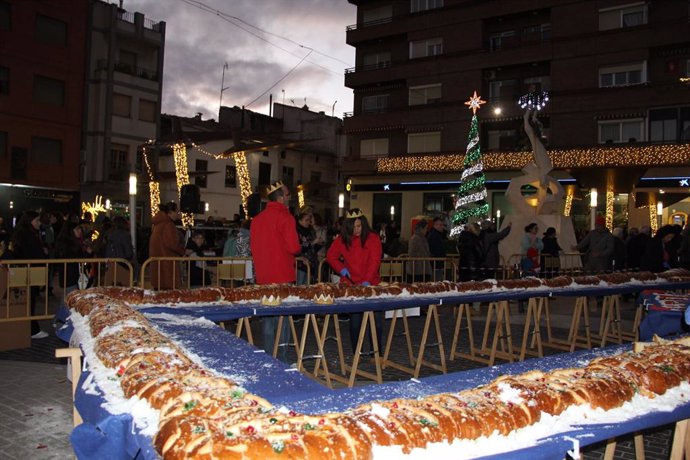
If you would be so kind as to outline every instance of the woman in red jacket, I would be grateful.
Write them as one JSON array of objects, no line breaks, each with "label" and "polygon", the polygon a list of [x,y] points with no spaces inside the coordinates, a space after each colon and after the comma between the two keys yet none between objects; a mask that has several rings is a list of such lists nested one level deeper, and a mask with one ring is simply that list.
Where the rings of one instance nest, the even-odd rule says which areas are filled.
[{"label": "woman in red jacket", "polygon": [[[342,226],[340,235],[334,240],[327,253],[327,260],[329,264],[341,277],[340,282],[367,286],[380,284],[379,270],[382,254],[381,242],[377,234],[372,231],[366,218],[358,208],[348,211]],[[352,313],[350,317],[350,336],[353,352],[356,346],[362,321],[363,313]],[[375,315],[379,349],[381,353],[383,312],[377,312]]]}]

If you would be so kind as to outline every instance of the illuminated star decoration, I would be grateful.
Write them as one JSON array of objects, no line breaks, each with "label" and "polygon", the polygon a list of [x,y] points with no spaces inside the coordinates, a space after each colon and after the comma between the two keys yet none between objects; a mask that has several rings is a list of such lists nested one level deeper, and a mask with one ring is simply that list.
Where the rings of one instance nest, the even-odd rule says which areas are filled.
[{"label": "illuminated star decoration", "polygon": [[481,105],[486,103],[486,101],[482,100],[481,99],[479,95],[478,97],[476,90],[475,90],[472,97],[467,101],[464,104],[468,106],[468,108],[472,110],[474,115]]},{"label": "illuminated star decoration", "polygon": [[86,202],[82,202],[81,206],[82,212],[82,219],[87,212],[91,214],[94,220],[99,213],[103,212],[107,212],[107,209],[103,205],[103,197],[100,195],[96,195],[93,203]]}]

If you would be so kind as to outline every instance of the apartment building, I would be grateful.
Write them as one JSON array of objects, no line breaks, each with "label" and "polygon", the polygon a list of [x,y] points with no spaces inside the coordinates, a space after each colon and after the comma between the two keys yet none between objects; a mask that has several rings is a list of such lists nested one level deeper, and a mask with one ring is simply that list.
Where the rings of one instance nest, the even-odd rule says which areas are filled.
[{"label": "apartment building", "polygon": [[538,117],[556,169],[553,175],[572,189],[573,218],[582,225],[586,219],[589,189],[596,187],[609,201],[600,199],[599,212],[614,213],[615,224],[649,225],[649,208],[664,200],[663,221],[685,223],[690,207],[681,201],[688,196],[690,141],[690,5],[682,1],[658,2],[622,0],[507,0],[485,1],[463,0],[348,0],[358,8],[357,23],[347,28],[347,43],[356,48],[356,67],[346,70],[345,85],[354,90],[354,111],[343,122],[351,143],[343,173],[351,181],[350,203],[368,210],[376,222],[389,220],[391,207],[398,210],[393,217],[404,229],[414,215],[430,212],[447,212],[452,209],[472,114],[464,103],[475,90],[488,102],[479,110],[481,147],[485,160],[492,215],[502,208],[504,216],[511,211],[502,191],[530,157],[518,98],[528,93],[549,92],[550,100]]},{"label": "apartment building", "polygon": [[[249,187],[252,196],[249,200],[247,212],[253,216],[265,206],[266,198],[262,193],[266,185],[281,179],[293,190],[290,206],[294,213],[300,209],[300,194],[305,206],[309,206],[323,218],[331,221],[338,217],[338,196],[339,170],[345,150],[345,138],[342,134],[342,120],[319,112],[310,111],[307,107],[297,107],[274,103],[271,116],[236,107],[221,107],[219,121],[201,119],[200,113],[195,117],[163,116],[161,135],[154,144],[143,147],[152,167],[151,178],[160,184],[160,197],[161,201],[178,200],[181,186],[186,181],[199,187],[202,209],[195,219],[229,220],[236,214],[245,216],[242,195],[242,183]],[[247,169],[237,164],[236,153],[242,156]],[[175,145],[181,161],[175,162]]]},{"label": "apartment building", "polygon": [[1,0],[0,5],[0,215],[11,216],[30,208],[57,209],[68,210],[79,206],[79,157],[83,117],[85,62],[89,0],[28,2]]}]

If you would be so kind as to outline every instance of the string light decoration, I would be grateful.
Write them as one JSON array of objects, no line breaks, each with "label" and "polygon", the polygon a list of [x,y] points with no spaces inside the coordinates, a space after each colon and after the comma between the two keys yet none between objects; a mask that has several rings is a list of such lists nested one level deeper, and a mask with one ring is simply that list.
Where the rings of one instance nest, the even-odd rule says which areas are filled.
[{"label": "string light decoration", "polygon": [[614,205],[614,188],[612,183],[607,184],[606,199],[606,213],[605,218],[606,226],[611,232],[613,229]]},{"label": "string light decoration", "polygon": [[658,224],[657,217],[656,202],[652,202],[652,200],[650,197],[649,206],[649,211],[650,225],[652,233],[652,236],[656,234],[658,230]]},{"label": "string light decoration", "polygon": [[563,213],[565,217],[569,217],[571,214],[575,188],[571,186],[567,187],[567,188],[565,200],[564,211]]},{"label": "string light decoration", "polygon": [[527,108],[530,109],[541,110],[546,104],[549,100],[548,92],[530,92],[520,97],[518,101],[519,106],[523,109]]},{"label": "string light decoration", "polygon": [[298,203],[299,210],[305,207],[305,201],[304,186],[301,184],[296,187],[297,191]]},{"label": "string light decoration", "polygon": [[247,201],[252,192],[248,166],[246,158],[246,154],[243,150],[239,152],[234,152],[233,157],[235,162],[237,174],[239,179],[242,204],[244,210],[245,216],[249,216]]},{"label": "string light decoration", "polygon": [[486,188],[479,138],[478,118],[476,112],[483,102],[474,90],[473,96],[465,103],[473,113],[468,140],[468,144],[463,163],[464,169],[462,173],[455,204],[455,212],[452,217],[452,226],[449,236],[454,237],[460,234],[470,219],[478,220],[488,217],[489,206],[486,200],[488,194]]},{"label": "string light decoration", "polygon": [[103,204],[103,197],[100,195],[96,195],[93,203],[87,202],[82,202],[81,207],[82,212],[81,217],[84,218],[86,213],[90,213],[95,221],[97,215],[102,212],[107,212],[107,210]]},{"label": "string light decoration", "polygon": [[[665,144],[659,145],[613,147],[594,147],[583,149],[552,150],[547,152],[555,169],[601,167],[665,166],[686,165],[690,160],[690,144]],[[447,155],[405,156],[377,159],[376,168],[378,173],[399,173],[444,172],[456,171],[462,167],[464,156],[460,154],[445,154]],[[483,164],[485,170],[520,170],[533,158],[531,152],[495,151],[483,154]]]},{"label": "string light decoration", "polygon": [[[189,178],[187,162],[187,146],[183,143],[177,143],[172,145],[176,175],[176,179],[178,190],[178,200],[181,195],[181,190],[183,186],[189,184]],[[195,221],[192,213],[181,213],[181,219],[184,227],[191,227]]]},{"label": "string light decoration", "polygon": [[[147,149],[145,145],[142,149],[144,161],[149,179],[150,205],[150,210],[152,217],[158,212],[158,208],[160,204],[160,186],[159,182],[155,181],[153,171],[149,161]],[[153,143],[150,140],[149,143]]]},{"label": "string light decoration", "polygon": [[150,199],[151,213],[154,217],[158,210],[160,203],[160,186],[159,182],[151,181],[149,183]]}]

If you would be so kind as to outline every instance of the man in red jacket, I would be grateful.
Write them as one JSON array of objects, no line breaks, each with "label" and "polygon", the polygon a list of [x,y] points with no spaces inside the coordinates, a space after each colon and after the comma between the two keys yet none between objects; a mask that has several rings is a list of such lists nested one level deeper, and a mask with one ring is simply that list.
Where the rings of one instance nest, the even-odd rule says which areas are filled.
[{"label": "man in red jacket", "polygon": [[[279,181],[268,186],[268,196],[269,202],[266,208],[253,219],[250,229],[250,244],[254,265],[257,284],[294,283],[296,279],[295,264],[295,257],[301,250],[294,217],[290,213],[288,207],[290,192],[287,186]],[[262,322],[262,329],[264,341],[264,350],[268,353],[272,353],[275,339],[278,317],[263,317]],[[289,332],[288,321],[284,321],[281,331],[281,343],[289,343]],[[286,361],[287,353],[287,347],[282,347],[279,355],[282,361]]]}]

